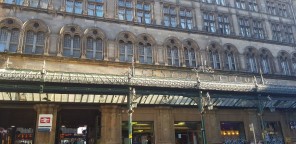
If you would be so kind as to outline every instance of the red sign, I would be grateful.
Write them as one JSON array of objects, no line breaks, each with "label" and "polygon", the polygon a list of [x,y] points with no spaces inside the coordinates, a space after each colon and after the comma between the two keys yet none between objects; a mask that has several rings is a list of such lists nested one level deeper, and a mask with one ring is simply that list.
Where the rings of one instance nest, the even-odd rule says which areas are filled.
[{"label": "red sign", "polygon": [[51,119],[50,117],[41,117],[40,119],[40,123],[44,123],[42,124],[46,123],[50,123]]}]

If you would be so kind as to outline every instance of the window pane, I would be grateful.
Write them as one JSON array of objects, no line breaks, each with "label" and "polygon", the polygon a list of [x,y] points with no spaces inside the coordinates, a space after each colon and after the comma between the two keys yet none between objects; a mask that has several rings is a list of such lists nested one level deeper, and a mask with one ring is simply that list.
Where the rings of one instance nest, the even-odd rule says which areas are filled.
[{"label": "window pane", "polygon": [[32,31],[28,31],[26,37],[26,43],[25,47],[24,51],[25,49],[24,53],[29,54],[33,53],[33,48],[34,50],[33,45],[36,45],[32,43],[34,43],[34,33]]},{"label": "window pane", "polygon": [[43,8],[47,8],[48,4],[48,0],[40,0],[40,7]]},{"label": "window pane", "polygon": [[31,7],[37,7],[38,5],[38,1],[40,0],[30,0],[29,2]]},{"label": "window pane", "polygon": [[75,1],[75,12],[74,13],[78,14],[82,14],[82,2],[78,1]]},{"label": "window pane", "polygon": [[6,49],[8,49],[6,47],[8,35],[9,32],[8,29],[4,28],[1,28],[0,31],[0,52],[2,52]]},{"label": "window pane", "polygon": [[66,12],[71,12],[72,14],[74,6],[74,2],[71,0],[67,0],[66,3]]},{"label": "window pane", "polygon": [[79,58],[80,56],[80,37],[78,36],[74,36],[73,43],[73,57]]},{"label": "window pane", "polygon": [[19,33],[20,33],[18,29],[13,29],[11,33],[10,44],[9,48],[9,52],[16,52],[17,50],[17,48],[19,40]]},{"label": "window pane", "polygon": [[37,35],[36,46],[35,53],[38,54],[43,54],[44,52],[44,45],[45,41],[43,40],[45,40],[44,33],[42,32],[38,32]]}]

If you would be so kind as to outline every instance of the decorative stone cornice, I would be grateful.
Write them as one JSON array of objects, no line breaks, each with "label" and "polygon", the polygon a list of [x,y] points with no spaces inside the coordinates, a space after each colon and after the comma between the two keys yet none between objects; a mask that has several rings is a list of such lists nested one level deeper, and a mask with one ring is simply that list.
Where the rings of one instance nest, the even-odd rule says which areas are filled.
[{"label": "decorative stone cornice", "polygon": [[247,82],[246,83],[240,82],[214,81],[206,81],[202,80],[197,88],[197,81],[192,79],[163,78],[161,77],[139,77],[141,76],[132,77],[129,84],[127,75],[114,75],[98,74],[76,73],[50,72],[47,71],[44,75],[39,71],[20,70],[6,69],[0,69],[0,80],[17,81],[43,82],[46,83],[75,83],[86,84],[109,85],[127,85],[147,87],[177,88],[190,89],[212,90],[216,91],[245,92],[260,92],[267,93],[290,94],[296,94],[296,86],[275,84],[269,84],[253,83],[253,81]]}]

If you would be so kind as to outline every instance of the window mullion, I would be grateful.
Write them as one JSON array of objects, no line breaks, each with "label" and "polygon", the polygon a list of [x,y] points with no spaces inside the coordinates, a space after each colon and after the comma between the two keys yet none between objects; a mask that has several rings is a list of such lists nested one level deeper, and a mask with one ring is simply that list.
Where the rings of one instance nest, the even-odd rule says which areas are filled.
[{"label": "window mullion", "polygon": [[73,51],[74,47],[73,49],[74,45],[74,41],[72,36],[71,38],[71,42],[70,55],[73,56]]},{"label": "window mullion", "polygon": [[97,57],[96,56],[96,40],[94,38],[93,45],[93,58]]},{"label": "window mullion", "polygon": [[12,32],[10,32],[8,31],[7,35],[6,48],[4,49],[8,50],[10,46],[11,36],[12,36]]},{"label": "window mullion", "polygon": [[37,38],[37,34],[34,34],[33,37],[33,42],[32,47],[33,45],[32,52],[33,53],[35,53],[36,49]]}]

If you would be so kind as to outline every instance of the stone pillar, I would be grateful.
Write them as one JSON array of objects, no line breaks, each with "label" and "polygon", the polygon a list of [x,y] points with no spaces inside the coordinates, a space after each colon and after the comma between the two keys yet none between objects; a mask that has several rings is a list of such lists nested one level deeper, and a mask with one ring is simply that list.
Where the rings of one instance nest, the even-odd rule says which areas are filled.
[{"label": "stone pillar", "polygon": [[106,0],[104,6],[105,19],[106,18],[115,19],[119,18],[116,16],[118,16],[117,11],[117,5],[115,0]]},{"label": "stone pillar", "polygon": [[[36,104],[34,107],[37,113],[36,127],[35,134],[35,138],[34,143],[39,144],[51,144],[55,143],[56,128],[57,120],[58,105],[50,104]],[[51,114],[53,115],[52,122],[52,128],[50,132],[38,132],[38,126],[39,114]]]},{"label": "stone pillar", "polygon": [[153,13],[154,19],[154,24],[158,25],[162,25],[162,5],[159,0],[157,0],[156,2],[155,0],[154,9],[154,15]]},{"label": "stone pillar", "polygon": [[100,144],[121,144],[121,133],[122,129],[121,122],[121,110],[116,106],[108,105],[110,106],[101,106],[101,139]]},{"label": "stone pillar", "polygon": [[158,107],[156,111],[155,118],[156,118],[155,123],[155,143],[158,144],[174,144],[175,142],[175,136],[174,123],[174,119],[172,111],[173,110],[169,107]]},{"label": "stone pillar", "polygon": [[193,6],[194,7],[195,15],[194,13],[195,17],[195,23],[196,29],[201,30],[203,30],[203,14],[201,10],[201,6],[200,3],[195,2]]},{"label": "stone pillar", "polygon": [[236,13],[236,11],[237,10],[233,9],[231,11],[232,14],[231,15],[233,27],[232,31],[233,29],[233,34],[237,35],[238,37],[240,34],[240,30],[238,20]]},{"label": "stone pillar", "polygon": [[249,141],[254,141],[254,138],[252,130],[251,132],[250,129],[249,124],[253,123],[254,128],[255,132],[255,136],[258,143],[259,140],[262,140],[262,131],[260,122],[260,118],[259,117],[256,110],[247,110],[246,113],[245,117],[244,126],[246,134],[246,139]]},{"label": "stone pillar", "polygon": [[205,114],[204,113],[205,119],[205,126],[207,141],[209,144],[220,143],[221,143],[220,125],[220,121],[217,118],[216,114],[216,110],[207,110]]}]

